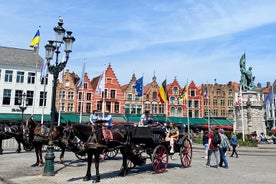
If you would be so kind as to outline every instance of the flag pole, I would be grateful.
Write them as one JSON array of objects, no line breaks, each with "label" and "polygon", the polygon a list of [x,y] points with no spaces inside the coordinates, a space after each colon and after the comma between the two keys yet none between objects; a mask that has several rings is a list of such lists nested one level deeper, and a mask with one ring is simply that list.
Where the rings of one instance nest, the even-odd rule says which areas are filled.
[{"label": "flag pole", "polygon": [[[142,113],[144,112],[144,90],[143,85],[144,87],[144,82],[143,80],[142,85],[142,97],[141,99],[142,107],[141,111],[142,110],[141,114]],[[142,75],[142,79],[144,80],[144,73]]]},{"label": "flag pole", "polygon": [[271,107],[272,105],[272,111],[273,125],[273,131],[275,128],[275,111],[274,113],[275,109],[274,111],[275,107],[275,103],[274,92],[273,88],[274,84],[272,87],[272,102]]},{"label": "flag pole", "polygon": [[240,91],[241,95],[240,93],[241,97],[241,105],[240,109],[241,113],[242,127],[242,137],[244,143],[245,140],[245,128],[244,124],[243,109],[243,102],[242,93],[243,95],[242,90],[242,86],[240,83]]},{"label": "flag pole", "polygon": [[81,101],[80,114],[79,123],[83,122],[82,121],[83,106],[84,94],[84,81],[85,71],[84,73],[85,67],[85,57],[84,59],[83,67],[82,76],[82,85],[81,83],[82,89]]},{"label": "flag pole", "polygon": [[48,76],[44,76],[43,81],[43,103],[42,112],[41,121],[41,125],[43,125],[44,121],[44,117],[45,103],[45,99],[46,85],[46,77]]},{"label": "flag pole", "polygon": [[103,116],[102,114],[103,118],[105,115],[105,94],[106,96],[105,91],[105,64],[104,66],[103,77],[102,81],[103,79],[103,99],[102,108],[102,112]]}]

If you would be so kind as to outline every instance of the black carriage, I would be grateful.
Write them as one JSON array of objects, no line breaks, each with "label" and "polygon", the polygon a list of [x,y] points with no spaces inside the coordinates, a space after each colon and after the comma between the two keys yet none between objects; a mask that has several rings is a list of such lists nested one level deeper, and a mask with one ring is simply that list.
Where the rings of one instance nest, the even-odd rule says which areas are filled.
[{"label": "black carriage", "polygon": [[192,160],[192,145],[185,132],[185,127],[181,124],[176,124],[178,128],[180,133],[179,137],[175,142],[174,149],[174,153],[169,153],[170,147],[170,142],[165,140],[166,134],[166,129],[167,127],[163,124],[157,124],[156,126],[140,127],[131,127],[129,131],[129,139],[130,145],[129,143],[130,151],[129,163],[129,168],[133,167],[136,165],[142,165],[146,163],[146,159],[150,158],[153,168],[156,173],[161,173],[165,171],[168,165],[169,157],[177,153],[179,154],[182,166],[185,167],[190,167]]}]

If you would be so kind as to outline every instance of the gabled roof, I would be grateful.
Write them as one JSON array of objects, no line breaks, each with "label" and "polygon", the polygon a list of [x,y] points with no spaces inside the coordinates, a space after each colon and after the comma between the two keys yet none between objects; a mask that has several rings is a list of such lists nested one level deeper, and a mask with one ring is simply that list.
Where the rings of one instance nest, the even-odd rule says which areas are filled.
[{"label": "gabled roof", "polygon": [[37,54],[32,50],[23,49],[6,47],[0,46],[0,63],[1,67],[12,69],[18,69],[18,68],[22,69],[31,70],[40,69],[42,64],[43,64],[43,58]]}]

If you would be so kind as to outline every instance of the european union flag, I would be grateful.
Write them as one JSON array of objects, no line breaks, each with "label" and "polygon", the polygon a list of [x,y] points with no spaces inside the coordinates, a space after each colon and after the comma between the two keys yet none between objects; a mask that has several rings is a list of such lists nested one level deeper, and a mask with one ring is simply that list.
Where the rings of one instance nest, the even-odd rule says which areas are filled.
[{"label": "european union flag", "polygon": [[137,96],[140,97],[143,95],[143,77],[139,78],[137,81],[136,79],[136,84],[135,88],[137,92]]}]

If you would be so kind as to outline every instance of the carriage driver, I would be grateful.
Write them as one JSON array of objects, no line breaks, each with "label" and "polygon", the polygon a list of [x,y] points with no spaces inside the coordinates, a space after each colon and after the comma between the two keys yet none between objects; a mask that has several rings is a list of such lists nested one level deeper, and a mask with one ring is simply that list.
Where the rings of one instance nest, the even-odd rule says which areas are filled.
[{"label": "carriage driver", "polygon": [[95,110],[93,110],[92,114],[90,116],[89,121],[90,119],[90,124],[93,125],[99,120],[100,120],[99,111]]},{"label": "carriage driver", "polygon": [[140,116],[140,121],[138,125],[140,127],[142,127],[146,125],[151,124],[152,120],[149,116],[150,115],[150,111],[149,110],[145,110],[144,114],[142,114],[141,118]]},{"label": "carriage driver", "polygon": [[170,153],[174,153],[174,144],[176,140],[177,140],[179,136],[179,132],[178,128],[177,128],[175,123],[171,122],[170,123],[170,128],[168,133],[167,134],[166,141],[170,141],[170,145],[171,149],[170,148]]}]

